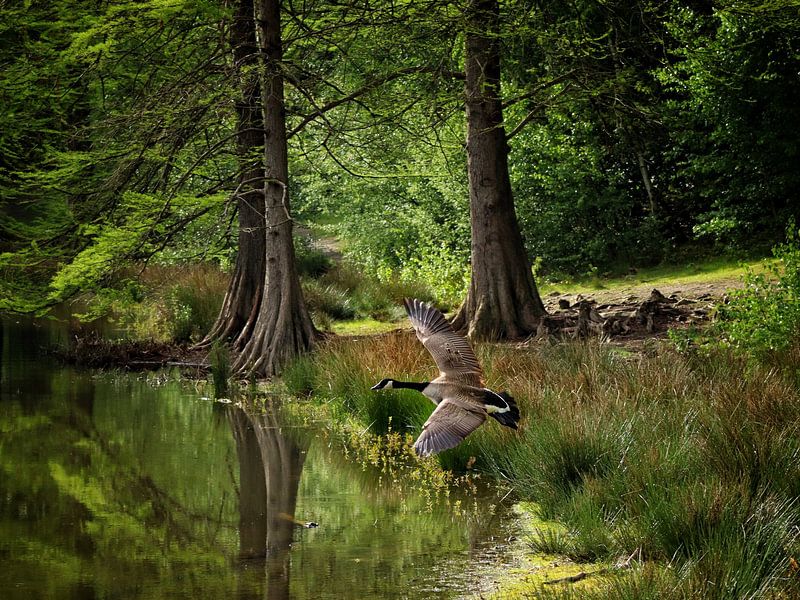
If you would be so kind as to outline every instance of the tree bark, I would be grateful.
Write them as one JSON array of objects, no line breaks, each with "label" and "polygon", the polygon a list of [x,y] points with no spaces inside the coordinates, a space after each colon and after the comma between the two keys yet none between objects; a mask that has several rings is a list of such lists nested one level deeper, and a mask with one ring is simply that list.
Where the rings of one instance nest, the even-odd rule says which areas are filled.
[{"label": "tree bark", "polygon": [[240,174],[236,197],[239,224],[238,247],[234,271],[217,320],[201,345],[207,345],[216,340],[232,341],[233,351],[241,349],[260,307],[265,270],[266,245],[264,232],[263,155],[264,142],[261,99],[261,87],[258,76],[258,50],[255,27],[253,0],[240,0],[231,23],[229,39],[232,51],[234,72],[239,84],[240,95],[235,106],[237,118],[236,148]]},{"label": "tree bark", "polygon": [[516,217],[508,167],[508,146],[503,124],[500,82],[499,3],[495,0],[470,0],[468,10],[465,54],[466,66],[466,105],[468,170],[472,240],[471,245],[471,280],[466,300],[453,321],[453,326],[475,340],[490,340],[522,338],[535,332],[540,319],[546,312],[535,283]]},{"label": "tree bark", "polygon": [[249,323],[241,333],[242,350],[233,364],[238,373],[267,377],[277,374],[285,364],[298,355],[310,349],[318,335],[312,323],[304,301],[296,268],[288,188],[288,163],[279,0],[256,0],[255,7],[256,30],[260,56],[262,117],[264,130],[264,154],[263,173],[265,262],[261,301],[251,329]]}]

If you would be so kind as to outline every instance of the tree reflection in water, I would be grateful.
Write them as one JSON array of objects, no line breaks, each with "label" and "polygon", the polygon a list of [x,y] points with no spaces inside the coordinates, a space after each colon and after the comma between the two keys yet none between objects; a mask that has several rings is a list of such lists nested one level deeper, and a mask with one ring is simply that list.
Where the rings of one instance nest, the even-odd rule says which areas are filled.
[{"label": "tree reflection in water", "polygon": [[[239,519],[240,597],[267,597],[271,599],[289,598],[290,574],[290,550],[297,524],[294,517],[299,485],[309,441],[305,432],[284,422],[278,401],[274,400],[265,404],[264,410],[254,411],[230,406],[228,412],[238,455],[239,469]],[[261,571],[266,588],[260,593],[252,580]]]}]

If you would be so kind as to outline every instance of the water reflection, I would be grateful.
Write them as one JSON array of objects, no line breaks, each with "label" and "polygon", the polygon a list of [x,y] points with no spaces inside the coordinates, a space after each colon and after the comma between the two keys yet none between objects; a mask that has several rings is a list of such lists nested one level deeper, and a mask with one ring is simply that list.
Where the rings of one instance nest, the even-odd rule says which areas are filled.
[{"label": "water reflection", "polygon": [[[6,323],[0,358],[0,598],[277,598],[310,599],[456,597],[476,589],[473,572],[481,562],[500,560],[490,536],[503,536],[499,520],[461,519],[445,506],[429,507],[424,495],[377,481],[379,474],[346,461],[338,450],[293,424],[278,402],[270,402],[263,411],[249,412],[207,401],[194,386],[161,377],[100,374],[60,367],[39,352],[61,334],[48,328]],[[305,529],[296,522],[319,521],[319,529]]]},{"label": "water reflection", "polygon": [[[269,598],[289,599],[290,567],[290,551],[295,530],[300,524],[295,518],[298,490],[309,441],[308,435],[298,429],[284,424],[280,412],[280,403],[275,399],[259,411],[246,411],[236,407],[229,407],[228,416],[233,432],[239,464],[239,559],[250,563],[242,566],[246,569],[256,569],[260,564],[265,570],[265,582]],[[240,585],[240,597],[264,597],[253,585]]]}]

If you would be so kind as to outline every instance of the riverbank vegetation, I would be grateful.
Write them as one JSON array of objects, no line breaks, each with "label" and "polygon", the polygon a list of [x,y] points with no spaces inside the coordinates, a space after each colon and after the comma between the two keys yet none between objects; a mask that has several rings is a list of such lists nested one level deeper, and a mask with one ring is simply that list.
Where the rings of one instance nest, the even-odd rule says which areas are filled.
[{"label": "riverbank vegetation", "polygon": [[[512,390],[523,415],[519,434],[486,426],[437,459],[445,469],[470,469],[488,474],[512,487],[517,498],[535,502],[540,517],[562,523],[565,529],[544,529],[529,539],[532,551],[566,556],[575,561],[615,563],[620,557],[636,556],[637,568],[608,575],[604,583],[580,592],[582,598],[689,598],[791,597],[800,592],[800,509],[800,413],[796,337],[800,320],[781,309],[795,297],[798,249],[786,244],[775,252],[782,266],[773,279],[753,274],[725,307],[718,321],[705,333],[674,335],[680,342],[656,341],[638,352],[595,342],[562,342],[480,346],[478,350],[489,387]],[[335,419],[338,412],[375,431],[418,431],[431,409],[421,395],[399,390],[377,394],[368,388],[384,376],[421,381],[434,376],[425,350],[410,331],[363,339],[331,341],[311,357],[295,361],[282,378],[289,392],[326,403]],[[745,336],[748,326],[765,332],[761,337]],[[542,587],[538,594],[560,596],[561,592]]]},{"label": "riverbank vegetation", "polygon": [[[787,373],[751,362],[726,350],[681,354],[673,348],[654,345],[648,353],[632,354],[595,344],[570,343],[530,347],[481,347],[489,385],[501,385],[513,391],[524,416],[519,435],[488,426],[439,459],[446,468],[462,469],[468,464],[511,485],[518,497],[536,502],[542,517],[563,522],[566,531],[543,531],[531,540],[531,550],[568,556],[574,560],[611,562],[634,553],[644,562],[634,573],[616,581],[598,597],[640,597],[645,588],[653,598],[733,598],[797,592],[798,508],[800,473],[800,408],[795,381]],[[411,334],[393,334],[372,340],[330,344],[311,361],[302,361],[287,372],[286,385],[298,394],[313,390],[317,397],[377,432],[392,426],[416,432],[430,411],[425,398],[397,392],[377,395],[368,388],[388,370],[399,378],[424,379],[432,375],[424,352]]]}]

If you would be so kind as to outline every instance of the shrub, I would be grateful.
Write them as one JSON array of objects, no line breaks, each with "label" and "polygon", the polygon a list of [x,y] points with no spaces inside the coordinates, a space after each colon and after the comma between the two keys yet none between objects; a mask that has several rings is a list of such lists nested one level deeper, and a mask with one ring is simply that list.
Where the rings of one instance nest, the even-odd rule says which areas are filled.
[{"label": "shrub", "polygon": [[775,247],[773,253],[778,262],[765,264],[765,272],[755,273],[751,270],[744,276],[745,289],[732,291],[729,303],[720,307],[717,331],[731,344],[749,351],[761,357],[775,356],[784,353],[797,342],[800,331],[800,236],[792,223],[787,231],[787,241]]}]

